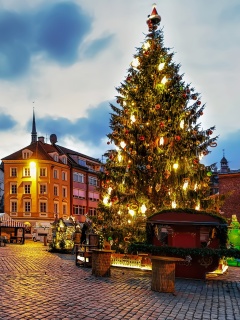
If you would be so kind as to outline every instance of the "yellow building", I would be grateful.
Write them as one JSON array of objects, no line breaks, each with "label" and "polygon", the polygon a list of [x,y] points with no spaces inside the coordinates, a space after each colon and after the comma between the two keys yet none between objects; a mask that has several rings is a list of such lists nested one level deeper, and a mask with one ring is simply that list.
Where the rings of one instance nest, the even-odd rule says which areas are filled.
[{"label": "yellow building", "polygon": [[43,137],[37,137],[34,112],[33,114],[32,137],[31,144],[16,152],[2,159],[4,171],[4,212],[8,214],[13,220],[25,223],[26,227],[26,233],[31,234],[34,227],[49,227],[52,222],[57,218],[61,218],[66,219],[70,217],[74,217],[76,221],[84,222],[87,215],[96,215],[99,198],[97,173],[102,169],[100,161],[64,147],[57,145],[57,138],[55,134],[50,135],[50,144],[46,143]]}]

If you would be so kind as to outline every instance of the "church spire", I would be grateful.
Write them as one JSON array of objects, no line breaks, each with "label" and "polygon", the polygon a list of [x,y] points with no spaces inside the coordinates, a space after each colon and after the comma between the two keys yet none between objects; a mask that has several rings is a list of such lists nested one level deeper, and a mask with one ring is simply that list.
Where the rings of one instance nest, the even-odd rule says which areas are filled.
[{"label": "church spire", "polygon": [[32,125],[31,140],[31,144],[37,141],[37,133],[36,129],[35,116],[34,107],[33,109],[33,118]]}]

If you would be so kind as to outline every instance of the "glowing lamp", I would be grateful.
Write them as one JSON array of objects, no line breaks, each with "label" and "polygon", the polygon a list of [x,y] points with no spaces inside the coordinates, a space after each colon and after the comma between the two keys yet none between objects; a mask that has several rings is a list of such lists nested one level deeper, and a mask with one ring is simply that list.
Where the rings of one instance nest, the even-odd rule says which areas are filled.
[{"label": "glowing lamp", "polygon": [[183,129],[184,127],[184,120],[181,120],[180,123],[180,128]]},{"label": "glowing lamp", "polygon": [[149,42],[145,42],[143,45],[143,49],[146,50],[150,48],[150,43]]},{"label": "glowing lamp", "polygon": [[131,62],[131,66],[134,68],[137,68],[139,66],[139,62],[138,58],[137,58],[133,59],[133,61]]},{"label": "glowing lamp", "polygon": [[147,209],[145,205],[146,204],[143,204],[140,209],[142,214],[146,214],[145,213]]},{"label": "glowing lamp", "polygon": [[166,76],[165,75],[161,81],[162,84],[166,84],[167,80]]},{"label": "glowing lamp", "polygon": [[165,63],[160,63],[158,67],[159,72],[160,71],[163,70],[163,69],[165,65]]},{"label": "glowing lamp", "polygon": [[135,215],[135,211],[131,209],[129,209],[129,214],[133,217]]},{"label": "glowing lamp", "polygon": [[135,116],[133,115],[131,115],[130,119],[133,124],[136,120]]},{"label": "glowing lamp", "polygon": [[172,201],[172,208],[176,208],[176,206],[177,206],[175,201]]},{"label": "glowing lamp", "polygon": [[176,169],[174,170],[178,169],[178,163],[174,163],[173,165],[173,169]]},{"label": "glowing lamp", "polygon": [[121,148],[123,148],[124,149],[126,145],[127,144],[123,141],[121,141],[120,144]]}]

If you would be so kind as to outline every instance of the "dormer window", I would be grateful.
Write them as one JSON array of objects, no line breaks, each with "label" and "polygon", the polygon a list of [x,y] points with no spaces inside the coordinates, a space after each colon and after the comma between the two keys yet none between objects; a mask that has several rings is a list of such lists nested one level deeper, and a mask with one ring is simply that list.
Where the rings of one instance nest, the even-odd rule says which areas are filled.
[{"label": "dormer window", "polygon": [[24,159],[28,159],[32,156],[33,152],[27,149],[26,149],[22,151],[22,158]]},{"label": "dormer window", "polygon": [[64,164],[67,164],[67,157],[64,155],[59,157]]},{"label": "dormer window", "polygon": [[78,164],[82,166],[86,167],[86,160],[80,159],[78,159]]},{"label": "dormer window", "polygon": [[53,159],[54,157],[54,161],[58,162],[59,161],[59,157],[58,154],[54,154]]}]

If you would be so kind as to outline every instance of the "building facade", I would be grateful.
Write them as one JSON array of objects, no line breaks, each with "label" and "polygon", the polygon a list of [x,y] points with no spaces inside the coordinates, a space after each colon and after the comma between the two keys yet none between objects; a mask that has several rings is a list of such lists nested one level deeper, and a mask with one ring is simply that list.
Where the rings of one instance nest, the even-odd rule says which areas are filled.
[{"label": "building facade", "polygon": [[77,221],[84,222],[87,216],[96,215],[96,211],[98,206],[98,201],[100,196],[97,190],[98,186],[98,174],[102,168],[100,160],[96,159],[66,148],[57,144],[57,138],[55,134],[51,135],[49,144],[44,141],[44,137],[40,137],[36,138],[36,132],[35,117],[33,113],[33,120],[32,139],[29,145],[2,159],[4,171],[4,212],[8,214],[13,220],[25,223],[30,234],[36,226],[49,226],[57,218],[61,218],[65,219],[72,217]]}]

